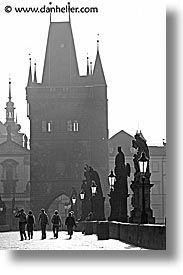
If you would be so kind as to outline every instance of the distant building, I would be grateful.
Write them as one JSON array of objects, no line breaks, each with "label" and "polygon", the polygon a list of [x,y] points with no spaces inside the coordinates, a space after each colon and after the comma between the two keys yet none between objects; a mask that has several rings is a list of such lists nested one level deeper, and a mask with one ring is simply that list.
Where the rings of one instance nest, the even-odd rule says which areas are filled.
[{"label": "distant building", "polygon": [[[163,146],[149,146],[150,160],[151,183],[155,185],[151,188],[151,207],[153,211],[153,215],[156,223],[164,223],[166,215],[166,172],[165,168],[166,162],[166,144],[163,144]],[[113,136],[109,140],[109,171],[114,169],[114,163],[115,157],[117,153],[118,146],[121,146],[125,156],[126,163],[129,163],[131,167],[131,175],[128,179],[128,192],[130,195],[128,199],[128,214],[129,216],[132,209],[131,204],[131,199],[132,191],[130,187],[134,172],[133,155],[132,140],[135,138],[122,130]]]},{"label": "distant building", "polygon": [[27,210],[29,209],[30,199],[30,152],[27,147],[27,136],[20,132],[21,126],[17,122],[14,111],[15,109],[14,104],[11,99],[11,80],[9,83],[9,100],[6,104],[6,122],[4,123],[0,122],[0,192],[2,200],[5,202],[7,211],[6,212],[6,219],[8,224],[13,227],[17,224],[13,218],[13,211],[17,208],[23,207]]}]

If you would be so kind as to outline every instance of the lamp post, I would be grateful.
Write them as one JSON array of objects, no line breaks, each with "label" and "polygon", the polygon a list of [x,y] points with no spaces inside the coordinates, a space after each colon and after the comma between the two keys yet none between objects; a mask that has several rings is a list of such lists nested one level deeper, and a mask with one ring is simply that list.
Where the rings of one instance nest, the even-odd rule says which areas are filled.
[{"label": "lamp post", "polygon": [[85,211],[86,211],[84,203],[85,197],[85,192],[82,190],[84,189],[82,189],[79,195],[80,196],[81,204],[81,216],[80,220],[84,220],[86,215],[85,216]]},{"label": "lamp post", "polygon": [[91,199],[91,210],[93,214],[93,218],[95,216],[94,213],[94,205],[93,201],[96,194],[97,186],[94,180],[92,180],[91,190],[92,194]]},{"label": "lamp post", "polygon": [[142,175],[142,205],[141,220],[141,224],[145,224],[148,223],[148,218],[145,208],[145,185],[144,187],[145,183],[145,175],[147,167],[148,161],[148,159],[146,157],[144,152],[143,151],[139,160],[138,159],[140,171]]},{"label": "lamp post", "polygon": [[77,202],[76,204],[77,199],[75,194],[73,194],[71,198],[71,203],[72,205],[71,210],[72,210],[75,217],[77,220]]}]

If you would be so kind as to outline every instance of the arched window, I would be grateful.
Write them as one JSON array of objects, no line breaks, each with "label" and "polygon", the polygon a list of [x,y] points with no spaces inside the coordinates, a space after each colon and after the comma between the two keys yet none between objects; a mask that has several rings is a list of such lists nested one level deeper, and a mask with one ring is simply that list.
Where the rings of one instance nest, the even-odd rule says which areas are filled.
[{"label": "arched window", "polygon": [[14,193],[16,188],[16,181],[18,180],[17,173],[16,169],[17,169],[18,164],[19,163],[12,159],[6,159],[6,160],[0,163],[3,169],[2,168],[1,181],[3,182],[4,192],[6,194]]}]

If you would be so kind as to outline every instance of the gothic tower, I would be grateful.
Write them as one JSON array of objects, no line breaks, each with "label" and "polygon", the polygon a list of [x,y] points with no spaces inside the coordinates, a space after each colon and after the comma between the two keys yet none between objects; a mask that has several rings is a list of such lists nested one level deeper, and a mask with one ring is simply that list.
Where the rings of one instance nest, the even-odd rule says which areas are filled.
[{"label": "gothic tower", "polygon": [[102,187],[107,186],[108,164],[108,124],[107,101],[107,89],[98,46],[94,67],[92,71],[89,67],[89,62],[87,58],[87,72],[85,76],[80,76],[78,66],[73,36],[70,22],[50,22],[42,79],[41,83],[37,83],[37,76],[32,79],[31,62],[29,72],[28,81],[26,89],[27,106],[28,116],[30,120],[31,172],[30,170],[31,192],[31,207],[36,214],[43,207],[47,209],[52,201],[60,195],[63,194],[70,196],[73,187],[79,193],[81,189],[84,167],[86,163],[98,171],[101,179]]}]

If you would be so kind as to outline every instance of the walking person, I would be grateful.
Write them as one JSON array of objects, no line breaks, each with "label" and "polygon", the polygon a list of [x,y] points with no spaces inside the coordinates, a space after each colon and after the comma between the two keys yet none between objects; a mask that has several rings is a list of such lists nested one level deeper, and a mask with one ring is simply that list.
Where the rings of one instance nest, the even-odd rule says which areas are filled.
[{"label": "walking person", "polygon": [[77,227],[77,225],[76,225],[74,217],[73,218],[70,212],[67,218],[66,219],[65,224],[67,227],[68,233],[70,236],[69,238],[70,240],[73,234],[73,226]]},{"label": "walking person", "polygon": [[25,213],[23,208],[19,210],[15,215],[16,218],[19,218],[19,224],[20,238],[21,238],[20,241],[23,241],[25,238],[25,240],[27,239],[26,235],[25,228],[27,222],[26,217],[26,213]]},{"label": "walking person", "polygon": [[56,211],[55,209],[54,214],[51,219],[52,225],[53,223],[53,232],[54,238],[58,238],[58,234],[59,228],[61,225],[61,219],[60,214],[59,216],[57,209]]},{"label": "walking person", "polygon": [[29,241],[31,239],[33,239],[33,230],[35,223],[35,218],[31,210],[29,210],[29,212],[27,216],[27,229]]},{"label": "walking person", "polygon": [[46,214],[44,209],[41,209],[41,213],[39,215],[38,222],[38,226],[40,222],[41,226],[42,236],[42,240],[45,239],[46,239],[46,227],[47,223],[49,225],[48,219],[48,215]]}]

